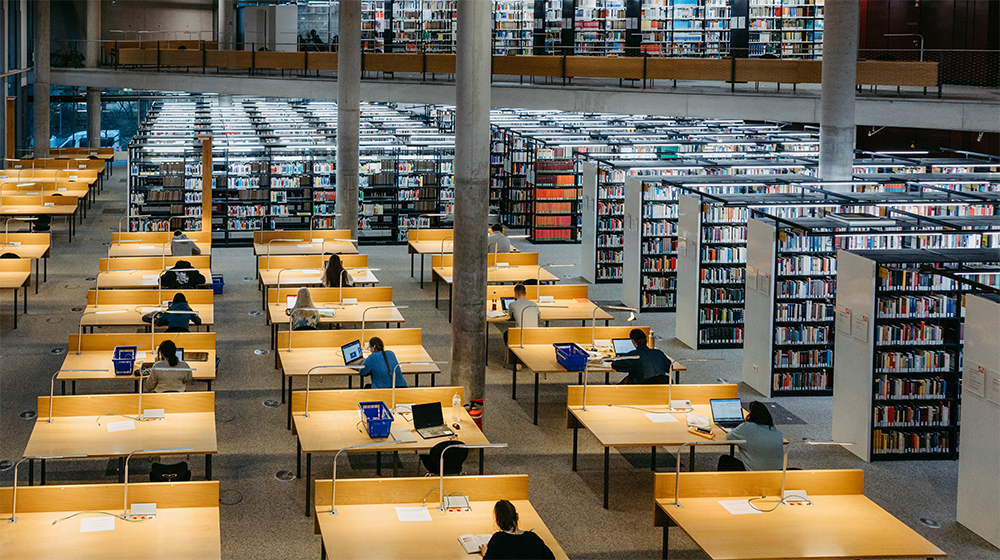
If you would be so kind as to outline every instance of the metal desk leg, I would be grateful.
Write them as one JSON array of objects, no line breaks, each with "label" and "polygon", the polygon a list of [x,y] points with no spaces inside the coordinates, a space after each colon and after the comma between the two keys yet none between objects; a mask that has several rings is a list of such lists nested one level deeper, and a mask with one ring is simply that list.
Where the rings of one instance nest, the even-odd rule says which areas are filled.
[{"label": "metal desk leg", "polygon": [[206,480],[212,480],[212,454],[206,454],[205,465],[206,476]]},{"label": "metal desk leg", "polygon": [[604,509],[608,509],[609,480],[610,447],[605,447],[604,450],[604,503],[603,505]]},{"label": "metal desk leg", "polygon": [[435,284],[435,308],[439,308],[439,291],[440,281],[436,279]]},{"label": "metal desk leg", "polygon": [[419,373],[415,373],[414,376],[414,387],[419,387],[419,383],[420,375]]},{"label": "metal desk leg", "polygon": [[512,371],[512,401],[517,399],[516,395],[517,379],[516,374],[517,376],[517,363],[516,359],[511,363]]},{"label": "metal desk leg", "polygon": [[668,547],[668,542],[669,528],[668,523],[664,523],[663,527],[662,548],[662,559],[667,560],[669,556]]},{"label": "metal desk leg", "polygon": [[310,506],[311,496],[311,453],[306,453],[306,491],[305,510],[307,518],[311,516],[311,510]]},{"label": "metal desk leg", "polygon": [[325,547],[325,543],[321,541],[321,560],[326,560],[327,556]]},{"label": "metal desk leg", "polygon": [[71,393],[74,395],[76,395],[76,380],[72,380],[71,385]]},{"label": "metal desk leg", "polygon": [[539,376],[538,372],[535,372],[534,398],[534,407],[533,424],[537,426],[538,422],[538,406],[539,380]]},{"label": "metal desk leg", "polygon": [[47,265],[48,257],[45,257],[45,260],[43,268],[43,281],[47,281]]},{"label": "metal desk leg", "polygon": [[654,473],[656,470],[656,447],[652,445],[651,450],[651,469]]},{"label": "metal desk leg", "polygon": [[126,457],[122,456],[123,457],[119,457],[118,471],[119,475],[119,483],[125,483],[125,463]]},{"label": "metal desk leg", "polygon": [[46,472],[45,465],[46,467],[45,459],[40,460],[40,485],[43,486],[45,485]]},{"label": "metal desk leg", "polygon": [[484,449],[480,448],[479,451],[479,473],[480,475],[484,475]]},{"label": "metal desk leg", "polygon": [[572,463],[572,469],[575,473],[577,470],[578,443],[578,435],[579,429],[576,425],[573,429],[573,440]]},{"label": "metal desk leg", "polygon": [[436,373],[432,372],[431,375],[431,387],[435,387],[436,385]]},{"label": "metal desk leg", "polygon": [[411,279],[414,275],[415,253],[411,253]]},{"label": "metal desk leg", "polygon": [[[452,282],[448,287],[449,291],[448,298],[448,312],[449,322],[451,322],[452,316],[452,304],[453,286]],[[26,314],[26,309],[25,312]]]},{"label": "metal desk leg", "polygon": [[689,472],[695,472],[695,446],[691,446],[689,456]]},{"label": "metal desk leg", "polygon": [[382,464],[381,457],[381,452],[376,452],[376,475],[380,477],[382,476],[381,469]]},{"label": "metal desk leg", "polygon": [[14,315],[14,329],[17,329],[17,319],[18,315],[17,300],[17,294],[18,290],[14,289],[13,293],[14,303],[13,307]]},{"label": "metal desk leg", "polygon": [[28,296],[27,283],[26,283],[23,288],[23,312],[26,316],[27,312],[27,302]]},{"label": "metal desk leg", "polygon": [[286,403],[286,377],[282,370],[281,375],[281,403],[284,404]]},{"label": "metal desk leg", "polygon": [[297,453],[296,474],[296,478],[301,478],[301,465],[302,461],[301,446],[301,442],[297,437]]},{"label": "metal desk leg", "polygon": [[67,381],[63,380],[61,382],[61,393],[62,395],[66,395],[66,382]]},{"label": "metal desk leg", "polygon": [[34,477],[34,459],[29,459],[28,476],[28,485],[33,487]]},{"label": "metal desk leg", "polygon": [[393,476],[396,477],[398,476],[399,456],[399,452],[394,450],[393,455]]},{"label": "metal desk leg", "polygon": [[422,290],[424,286],[424,256],[425,255],[421,254],[421,267],[420,282],[420,286]]},{"label": "metal desk leg", "polygon": [[39,259],[35,259],[35,292],[37,295],[39,288]]}]

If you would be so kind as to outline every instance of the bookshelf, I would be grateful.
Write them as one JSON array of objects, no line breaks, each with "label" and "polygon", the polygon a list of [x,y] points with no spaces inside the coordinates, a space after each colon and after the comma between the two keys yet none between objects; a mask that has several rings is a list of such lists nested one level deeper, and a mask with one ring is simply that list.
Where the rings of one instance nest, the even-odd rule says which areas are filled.
[{"label": "bookshelf", "polygon": [[677,187],[660,178],[647,178],[627,177],[625,184],[625,214],[622,300],[625,305],[637,308],[644,312],[665,312],[674,311],[676,307],[677,221]]},{"label": "bookshelf", "polygon": [[528,55],[533,53],[534,42],[535,6],[534,0],[493,0],[493,55]]},{"label": "bookshelf", "polygon": [[[993,249],[955,249],[947,251],[918,250],[838,252],[837,328],[840,333],[835,350],[835,373],[837,380],[833,397],[833,438],[857,443],[850,450],[866,461],[897,460],[953,460],[958,457],[959,419],[965,324],[963,302],[971,287],[929,271],[925,267],[943,267],[966,274],[973,280],[996,284],[995,272],[1000,268],[1000,251]],[[892,302],[908,303],[902,310]]]}]

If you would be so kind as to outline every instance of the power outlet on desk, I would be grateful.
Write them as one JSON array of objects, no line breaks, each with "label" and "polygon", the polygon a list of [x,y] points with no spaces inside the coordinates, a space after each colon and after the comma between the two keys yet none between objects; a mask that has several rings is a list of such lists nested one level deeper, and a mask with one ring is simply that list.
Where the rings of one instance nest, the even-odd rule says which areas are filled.
[{"label": "power outlet on desk", "polygon": [[444,508],[446,512],[470,512],[471,508],[467,497],[458,495],[460,496],[444,496]]}]

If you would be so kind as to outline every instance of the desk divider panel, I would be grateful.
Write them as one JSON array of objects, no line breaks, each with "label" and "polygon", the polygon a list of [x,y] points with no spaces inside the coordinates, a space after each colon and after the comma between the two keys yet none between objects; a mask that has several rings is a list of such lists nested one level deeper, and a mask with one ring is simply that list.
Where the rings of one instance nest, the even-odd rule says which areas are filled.
[{"label": "desk divider panel", "polygon": [[454,236],[454,229],[410,229],[407,234],[409,242],[420,241],[443,241],[445,238]]},{"label": "desk divider panel", "polygon": [[[331,330],[303,331],[295,331],[293,351],[306,348],[321,348],[336,349],[355,340],[360,340],[362,331],[358,329],[329,329]],[[364,332],[365,338],[369,340],[376,336],[381,338],[388,350],[392,350],[392,345],[422,345],[422,330],[418,328],[404,328],[380,329],[366,328]],[[277,339],[277,349],[288,349],[289,331],[279,331]]]},{"label": "desk divider panel", "polygon": [[[388,304],[392,301],[392,288],[386,286],[376,287],[369,287],[319,288],[313,287],[309,288],[310,294],[314,302],[318,304],[321,302],[328,303],[340,302],[341,290],[344,298],[353,298],[361,302],[378,302]],[[280,294],[278,288],[268,288],[268,304],[284,302],[288,296],[296,296],[299,288],[280,288]]]},{"label": "desk divider panel", "polygon": [[30,278],[31,266],[31,259],[25,259],[19,258],[17,259],[0,259],[0,272],[28,272]]},{"label": "desk divider panel", "polygon": [[[54,396],[53,401],[53,418],[79,416],[95,416],[110,412],[135,414],[139,401],[138,393],[127,394]],[[166,414],[215,412],[214,392],[197,391],[199,392],[167,393],[145,393],[142,397],[143,409],[164,409]],[[39,418],[49,410],[49,396],[39,396],[38,403]],[[121,420],[112,416],[105,420],[109,422]]]},{"label": "desk divider panel", "polygon": [[[708,384],[704,385],[678,384],[673,386],[672,391],[668,391],[668,385],[592,385],[587,388],[587,406],[618,405],[647,406],[668,404],[668,392],[673,400],[684,399],[690,400],[693,404],[709,404],[709,399],[738,398],[738,386],[734,384]],[[568,386],[567,406],[578,406],[582,404],[583,386]]]},{"label": "desk divider panel", "polygon": [[[539,291],[540,291],[542,296],[550,296],[557,300],[563,300],[581,298],[585,299],[589,298],[589,286],[585,284],[544,284],[540,286],[531,285],[525,286],[527,299],[537,300]],[[514,285],[490,285],[488,289],[487,299],[492,299],[494,295],[498,298],[503,297],[513,297],[514,291]]]},{"label": "desk divider panel", "polygon": [[[151,336],[147,333],[112,333],[110,334],[84,334],[81,346],[81,351],[95,351],[112,350],[117,346],[133,346],[148,347]],[[199,351],[216,350],[216,332],[163,333],[153,334],[153,340],[155,347],[166,340],[172,340],[176,346],[184,348],[186,352],[195,350]],[[69,352],[74,354],[77,347],[79,335],[73,334],[68,337]],[[108,368],[112,368],[109,360]]]},{"label": "desk divider panel", "polygon": [[[154,244],[158,243],[162,245],[173,238],[173,231],[168,231],[164,232],[112,232],[112,242],[116,243],[120,240],[142,240],[146,243]],[[188,239],[197,242],[199,246],[211,245],[211,238],[210,233],[198,231],[185,231],[184,233]]]},{"label": "desk divider panel", "polygon": [[210,290],[199,289],[193,290],[178,290],[174,289],[160,290],[103,290],[97,300],[96,291],[92,289],[87,291],[87,305],[95,305],[95,299],[98,304],[117,305],[129,304],[147,306],[157,306],[166,300],[172,300],[175,294],[179,293],[184,294],[189,305],[214,305],[214,292]]},{"label": "desk divider panel", "polygon": [[[383,401],[387,403],[391,402],[392,389],[348,389],[346,390],[332,390],[310,391],[309,410],[315,411],[357,410],[359,401]],[[428,403],[436,401],[442,403],[443,413],[447,417],[451,404],[451,400],[457,391],[464,398],[464,388],[460,386],[439,386],[435,387],[409,387],[396,389],[396,403]],[[292,410],[295,414],[305,410],[305,390],[293,392],[291,403]]]},{"label": "desk divider panel", "polygon": [[314,230],[310,231],[260,231],[254,232],[253,238],[254,244],[264,244],[273,239],[300,239],[304,241],[310,241],[313,239],[337,239],[350,240],[350,230]]},{"label": "desk divider panel", "polygon": [[[261,256],[265,259],[259,265],[259,270],[278,270],[288,268],[305,268],[324,269],[326,263],[330,257],[323,255],[271,255],[269,258],[266,254]],[[364,254],[339,255],[343,268],[363,268],[368,266],[368,257]]]},{"label": "desk divider panel", "polygon": [[[337,505],[383,504],[390,503],[421,503],[431,490],[436,489],[439,479],[435,477],[397,477],[380,479],[337,479]],[[515,475],[451,476],[445,477],[445,485],[448,492],[460,492],[468,496],[474,501],[528,500],[528,475]],[[332,480],[315,480],[315,506],[320,507],[330,505]],[[429,503],[436,503],[436,493],[427,499]]]},{"label": "desk divider panel", "polygon": [[[81,484],[80,485],[19,487],[17,494],[17,513],[31,513],[98,510],[121,511],[124,497],[124,484]],[[156,503],[158,508],[189,508],[200,507],[219,508],[219,481],[191,481],[170,483],[129,483],[129,503]],[[11,514],[12,488],[0,488],[0,514]]]},{"label": "desk divider panel", "polygon": [[168,255],[164,257],[155,256],[149,257],[124,257],[100,258],[99,270],[103,271],[110,270],[163,270],[175,266],[178,261],[187,261],[193,268],[207,269],[211,267],[211,259],[210,255],[174,256]]},{"label": "desk divider panel", "polygon": [[[725,498],[730,497],[776,495],[781,489],[781,471],[751,471],[747,472],[707,472],[681,473],[680,498],[713,497]],[[809,494],[822,495],[840,495],[863,494],[864,471],[859,469],[833,469],[829,470],[797,470],[787,471],[785,488],[789,489],[804,490]],[[656,473],[654,483],[654,499],[674,499],[675,473]]]},{"label": "desk divider panel", "polygon": [[[638,328],[647,334],[649,346],[653,346],[650,335],[651,331],[647,326],[636,326],[604,327],[598,326],[595,331],[590,327],[531,328],[523,328],[524,344],[549,344],[571,342],[590,344],[592,332],[597,340],[607,340],[617,338],[628,338],[630,331],[634,328]],[[521,345],[521,328],[513,328],[508,331],[508,346]]]}]

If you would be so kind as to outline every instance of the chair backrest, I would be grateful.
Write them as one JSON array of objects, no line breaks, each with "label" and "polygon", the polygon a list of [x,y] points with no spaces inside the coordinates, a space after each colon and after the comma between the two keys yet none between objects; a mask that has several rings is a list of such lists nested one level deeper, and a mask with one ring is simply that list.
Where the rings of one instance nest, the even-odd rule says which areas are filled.
[{"label": "chair backrest", "polygon": [[150,474],[150,482],[170,482],[191,481],[191,472],[186,462],[179,462],[179,463],[168,465],[153,462]]},{"label": "chair backrest", "polygon": [[16,259],[20,257],[16,254],[7,252],[9,253],[6,253],[0,254],[0,259],[12,259],[10,258]]},{"label": "chair backrest", "polygon": [[30,222],[30,231],[35,232],[41,232],[50,231],[51,217],[46,214],[42,214],[37,216],[34,216],[36,219]]},{"label": "chair backrest", "polygon": [[[444,472],[445,475],[457,475],[461,474],[463,465],[468,456],[468,449],[460,448],[449,452],[445,455]],[[430,463],[428,466],[428,471],[435,475],[440,475],[440,469],[441,455],[445,448],[457,444],[462,444],[463,442],[456,440],[447,440],[439,443],[433,446],[429,453]]]},{"label": "chair backrest", "polygon": [[669,374],[661,374],[646,379],[641,382],[641,384],[669,384]]}]

